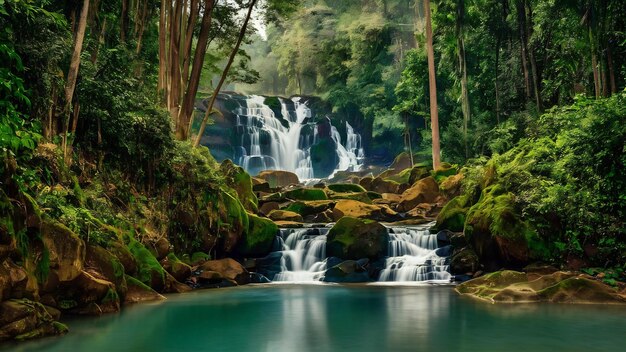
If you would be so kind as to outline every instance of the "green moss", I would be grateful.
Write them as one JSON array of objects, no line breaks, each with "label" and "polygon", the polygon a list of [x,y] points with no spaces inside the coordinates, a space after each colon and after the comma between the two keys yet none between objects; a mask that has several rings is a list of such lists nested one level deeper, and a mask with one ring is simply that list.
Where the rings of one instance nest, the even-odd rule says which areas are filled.
[{"label": "green moss", "polygon": [[344,216],[331,228],[330,233],[332,233],[335,241],[339,242],[345,246],[349,246],[353,244],[356,237],[352,233],[355,228],[360,227],[366,224],[374,223],[375,221],[367,219],[361,219],[345,216]]},{"label": "green moss", "polygon": [[336,203],[333,201],[315,201],[307,202],[299,201],[291,204],[283,210],[291,211],[299,214],[305,216],[317,214],[322,212],[328,209],[332,209]]},{"label": "green moss", "polygon": [[245,208],[253,212],[258,212],[258,200],[253,190],[252,180],[249,174],[244,171],[241,167],[235,165],[228,159],[221,163],[220,169],[226,180],[227,185],[233,189],[237,194],[240,201]]},{"label": "green moss", "polygon": [[150,286],[155,275],[163,282],[165,281],[165,271],[151,252],[143,245],[134,239],[131,239],[128,248],[135,259],[137,264],[137,271],[136,275],[138,279],[148,285]]},{"label": "green moss", "polygon": [[119,302],[120,300],[118,293],[113,289],[109,289],[106,294],[105,297],[102,298],[101,303],[104,304]]},{"label": "green moss", "polygon": [[385,178],[385,180],[392,181],[393,181],[400,184],[409,183],[409,181],[411,174],[411,168],[407,168],[399,172],[398,174],[390,176]]},{"label": "green moss", "polygon": [[63,300],[59,300],[57,303],[59,308],[65,310],[71,309],[76,307],[79,305],[78,304],[75,300],[71,299],[65,299]]},{"label": "green moss", "polygon": [[334,192],[341,193],[348,193],[350,192],[354,193],[358,193],[367,192],[364,188],[357,184],[351,184],[348,183],[344,184],[332,184],[327,186],[328,189]]},{"label": "green moss", "polygon": [[436,224],[433,228],[434,231],[447,230],[455,232],[459,232],[463,231],[466,218],[466,214],[470,206],[468,196],[463,195],[454,198],[447,203],[438,215],[436,220]]},{"label": "green moss", "polygon": [[153,291],[153,289],[149,286],[145,284],[138,279],[130,275],[125,275],[125,278],[127,283],[129,287],[133,286],[138,287],[144,290],[149,291]]},{"label": "green moss", "polygon": [[278,232],[278,227],[274,222],[268,219],[259,217],[255,215],[249,215],[249,228],[245,231],[237,249],[238,253],[243,256],[263,256],[268,254]]},{"label": "green moss", "polygon": [[449,175],[450,176],[454,175],[458,173],[458,166],[443,162],[441,165],[438,169],[431,171],[431,175],[435,178],[435,180],[439,183],[446,179]]},{"label": "green moss", "polygon": [[290,199],[299,200],[311,201],[320,200],[325,200],[329,199],[323,189],[309,188],[301,188],[299,189],[291,190],[284,193],[285,197]]},{"label": "green moss", "polygon": [[211,259],[211,256],[203,252],[193,252],[190,258],[190,263],[187,264],[190,264],[197,263],[207,261]]},{"label": "green moss", "polygon": [[354,200],[362,202],[367,204],[371,204],[373,200],[369,197],[367,192],[362,192],[360,193],[333,193],[330,197],[330,199],[335,200],[343,199]]},{"label": "green moss", "polygon": [[368,190],[367,195],[371,200],[379,199],[382,199],[382,195],[379,193],[371,191],[369,191]]},{"label": "green moss", "polygon": [[346,259],[357,260],[363,258],[368,258],[374,260],[381,258],[387,255],[387,249],[389,241],[389,237],[387,229],[382,225],[373,220],[363,219],[359,219],[352,217],[344,216],[332,227],[327,236],[328,240],[326,246],[327,255]]}]

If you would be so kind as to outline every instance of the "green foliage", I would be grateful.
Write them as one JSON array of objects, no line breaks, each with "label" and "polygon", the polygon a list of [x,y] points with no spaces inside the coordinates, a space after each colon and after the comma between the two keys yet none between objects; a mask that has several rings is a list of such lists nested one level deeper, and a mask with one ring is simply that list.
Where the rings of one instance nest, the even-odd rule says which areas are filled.
[{"label": "green foliage", "polygon": [[150,286],[155,275],[161,279],[163,283],[165,279],[165,272],[161,265],[151,252],[135,239],[131,238],[128,247],[136,261],[138,267],[136,275],[136,278],[143,283]]}]

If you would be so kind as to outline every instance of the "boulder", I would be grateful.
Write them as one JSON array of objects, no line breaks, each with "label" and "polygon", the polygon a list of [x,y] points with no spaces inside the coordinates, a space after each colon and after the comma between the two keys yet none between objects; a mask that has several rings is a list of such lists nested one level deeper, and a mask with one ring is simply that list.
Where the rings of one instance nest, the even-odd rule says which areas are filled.
[{"label": "boulder", "polygon": [[365,189],[368,190],[372,190],[370,189],[374,178],[371,176],[368,176],[361,178],[359,182],[357,183]]},{"label": "boulder", "polygon": [[119,296],[124,296],[126,292],[127,286],[125,279],[125,269],[117,257],[107,250],[99,246],[91,244],[87,245],[85,262],[87,266],[96,270],[108,281],[112,282]]},{"label": "boulder", "polygon": [[262,218],[255,215],[249,214],[249,226],[247,230],[243,235],[237,247],[236,253],[246,257],[261,257],[266,255],[270,252],[272,243],[278,232],[278,227],[274,222],[266,218]]},{"label": "boulder", "polygon": [[30,273],[23,267],[14,263],[10,258],[5,258],[0,265],[0,301],[12,298],[18,298],[16,299],[27,298],[33,300],[38,300],[39,296],[39,286],[36,277]]},{"label": "boulder", "polygon": [[133,255],[130,251],[127,246],[118,241],[108,242],[107,250],[118,259],[123,266],[125,274],[134,274],[137,270],[137,263]]},{"label": "boulder", "polygon": [[302,222],[303,220],[302,216],[299,214],[294,212],[283,210],[272,210],[268,215],[269,218],[274,221],[285,221]]},{"label": "boulder", "polygon": [[367,190],[379,193],[398,193],[400,187],[399,183],[391,180],[387,180],[380,177],[375,177],[371,182],[370,186]]},{"label": "boulder", "polygon": [[191,287],[178,281],[178,280],[168,273],[166,273],[164,292],[169,293],[186,293],[192,291]]},{"label": "boulder", "polygon": [[249,278],[250,276],[247,270],[238,262],[230,258],[224,258],[226,259],[215,260],[211,260],[204,263],[199,266],[198,269],[203,271],[207,271],[214,272],[218,273],[221,278],[233,281],[240,285],[249,283]]},{"label": "boulder", "polygon": [[177,281],[183,282],[191,276],[192,271],[191,267],[183,262],[171,252],[166,258],[161,261],[161,265],[167,272],[170,275]]},{"label": "boulder", "polygon": [[455,275],[462,274],[473,274],[479,270],[480,266],[479,258],[471,248],[466,247],[457,252],[453,254],[450,264],[450,270],[451,274]]},{"label": "boulder", "polygon": [[134,257],[137,264],[137,271],[134,273],[136,278],[146,285],[158,291],[163,289],[165,282],[165,271],[155,257],[147,248],[137,241],[131,238],[128,248]]},{"label": "boulder", "polygon": [[439,187],[441,192],[446,198],[451,199],[455,197],[460,195],[462,183],[464,176],[463,174],[455,174],[457,175],[450,176],[446,178],[441,182]]},{"label": "boulder", "polygon": [[217,206],[209,205],[211,211],[217,211],[220,219],[220,223],[218,231],[220,235],[219,241],[216,235],[214,231],[209,231],[202,237],[202,249],[207,252],[214,251],[218,241],[221,245],[220,251],[226,253],[232,253],[240,243],[242,237],[249,227],[249,216],[241,202],[230,193],[223,191],[219,194],[220,200]]},{"label": "boulder", "polygon": [[309,215],[304,218],[304,221],[308,223],[329,223],[334,221],[333,215],[333,211],[330,209],[328,209],[320,213],[312,215]]},{"label": "boulder", "polygon": [[147,242],[149,249],[158,260],[165,258],[170,251],[171,245],[167,237],[163,235],[156,238]]},{"label": "boulder", "polygon": [[259,211],[262,214],[268,216],[271,211],[280,209],[280,205],[279,203],[274,201],[269,201],[271,202],[265,202],[260,206]]},{"label": "boulder", "polygon": [[411,170],[408,182],[411,185],[420,180],[429,176],[430,176],[429,166],[422,164],[418,165],[415,165]]},{"label": "boulder", "polygon": [[271,192],[271,188],[270,183],[266,181],[257,177],[252,177],[252,190],[255,192],[262,192],[269,193]]},{"label": "boulder", "polygon": [[286,171],[278,170],[267,170],[259,173],[257,178],[264,180],[269,183],[270,187],[273,188],[285,187],[294,184],[299,184],[298,176],[294,173]]},{"label": "boulder", "polygon": [[330,209],[332,210],[335,206],[337,202],[332,200],[328,200],[324,201],[297,201],[291,204],[283,210],[291,211],[299,214],[305,217],[309,215],[315,215]]},{"label": "boulder", "polygon": [[398,219],[397,213],[389,208],[385,206],[366,204],[358,201],[350,200],[339,200],[336,204],[333,210],[333,217],[335,221],[337,221],[345,216],[364,219],[369,219],[379,221],[393,221]]},{"label": "boulder", "polygon": [[[337,153],[337,144],[330,136],[324,137],[318,133],[317,143],[311,146],[310,151],[310,156],[315,178],[321,178],[328,177],[336,168],[339,162],[339,157]],[[323,124],[317,126],[319,131],[322,127],[327,125]]]},{"label": "boulder", "polygon": [[284,192],[284,196],[288,199],[308,201],[325,200],[329,199],[326,193],[323,189],[311,188],[296,188],[298,189],[291,190]]},{"label": "boulder", "polygon": [[58,302],[68,302],[64,307],[60,305],[60,308],[69,309],[73,314],[96,315],[100,315],[104,313],[109,313],[118,312],[120,308],[120,300],[115,285],[111,282],[104,279],[103,275],[93,270],[83,270],[77,278],[60,289]]},{"label": "boulder", "polygon": [[5,301],[0,303],[0,341],[15,340],[24,340],[46,336],[59,335],[66,333],[68,330],[65,325],[55,321],[54,317],[50,314],[42,304],[26,299],[14,299]]},{"label": "boulder", "polygon": [[387,228],[375,221],[350,217],[342,217],[330,230],[327,235],[326,252],[328,257],[332,256],[344,259],[355,260],[366,258],[373,260],[386,256],[389,239]]},{"label": "boulder", "polygon": [[443,208],[436,218],[436,223],[433,230],[449,230],[455,232],[459,232],[463,231],[466,218],[466,214],[470,206],[469,197],[467,194],[462,196],[458,196],[449,201]]},{"label": "boulder", "polygon": [[142,302],[151,301],[165,300],[166,298],[151,288],[140,281],[131,276],[126,275],[126,279],[128,286],[128,290],[126,295],[124,298],[124,303],[127,304],[138,303]]},{"label": "boulder", "polygon": [[72,281],[79,276],[83,269],[85,254],[85,243],[72,231],[62,224],[47,218],[43,218],[40,229],[44,245],[48,251],[49,255],[50,269],[54,271],[59,281],[64,282]]},{"label": "boulder", "polygon": [[326,282],[352,283],[367,282],[371,281],[367,270],[362,267],[359,262],[352,260],[346,260],[337,265],[333,266],[325,271],[323,281]]},{"label": "boulder", "polygon": [[361,186],[357,184],[354,184],[346,183],[344,184],[331,184],[327,186],[328,189],[333,192],[340,193],[362,193],[367,191]]},{"label": "boulder", "polygon": [[228,186],[236,191],[238,198],[243,205],[245,209],[254,212],[258,211],[258,200],[253,190],[253,182],[249,174],[245,172],[243,168],[234,164],[230,159],[225,159],[220,166],[220,170]]},{"label": "boulder", "polygon": [[405,212],[410,210],[421,203],[435,203],[439,195],[439,187],[434,178],[428,177],[418,181],[410,188],[402,193],[400,202],[398,205],[398,211]]},{"label": "boulder", "polygon": [[436,169],[431,172],[431,173],[433,177],[438,183],[441,182],[449,176],[457,175],[458,171],[458,167],[457,165],[453,165],[449,163],[444,162]]}]

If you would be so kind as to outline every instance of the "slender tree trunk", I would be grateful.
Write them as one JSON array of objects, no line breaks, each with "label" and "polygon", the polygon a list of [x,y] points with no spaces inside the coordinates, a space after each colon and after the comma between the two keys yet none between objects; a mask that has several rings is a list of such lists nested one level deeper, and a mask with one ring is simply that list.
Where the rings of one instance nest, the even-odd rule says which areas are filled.
[{"label": "slender tree trunk", "polygon": [[498,33],[496,42],[495,59],[495,68],[494,87],[495,91],[496,109],[496,116],[497,124],[500,125],[500,104],[499,93],[500,95],[498,82],[499,76],[499,71],[500,41],[500,37]]},{"label": "slender tree trunk", "polygon": [[[527,48],[529,55],[531,67],[533,87],[534,96],[537,109],[539,113],[543,113],[543,108],[542,104],[540,88],[540,79],[537,67],[534,47],[532,45],[529,49]],[[524,13],[525,19],[524,23],[525,27],[525,37],[528,48],[528,43],[532,36],[533,20],[532,13],[532,9],[530,3],[526,0],[524,0],[524,7],[525,11]]]},{"label": "slender tree trunk", "polygon": [[97,61],[100,47],[104,44],[104,37],[106,32],[107,18],[105,17],[103,21],[99,37],[91,56],[91,61],[94,65]]},{"label": "slender tree trunk", "polygon": [[72,125],[71,132],[74,134],[76,132],[78,124],[78,119],[80,111],[80,104],[77,100],[74,105],[73,114]]},{"label": "slender tree trunk", "polygon": [[126,40],[126,33],[128,25],[128,0],[122,0],[122,2],[121,7],[122,5],[120,20],[120,38],[121,42],[125,42]]},{"label": "slender tree trunk", "polygon": [[594,88],[596,100],[600,98],[601,85],[600,84],[600,76],[598,68],[598,62],[594,37],[591,27],[589,27],[589,36],[590,44],[592,69],[594,82]]},{"label": "slender tree trunk", "polygon": [[168,106],[172,119],[176,122],[176,126],[178,126],[178,114],[180,94],[180,57],[179,53],[180,41],[180,24],[182,13],[182,0],[174,0],[174,10],[172,14],[170,29],[170,54],[169,58],[170,62],[169,87],[169,91],[170,97]]},{"label": "slender tree trunk", "polygon": [[[214,4],[214,0],[204,0],[205,6],[200,29],[191,71],[191,75],[188,81],[186,93],[184,97],[181,112],[180,123],[176,131],[177,138],[181,140],[187,140],[189,133],[189,128],[194,107],[195,99],[197,93],[203,64],[208,42]],[[192,45],[189,40],[189,47]]]},{"label": "slender tree trunk", "polygon": [[72,100],[76,84],[80,63],[80,56],[82,49],[86,27],[87,17],[89,6],[89,0],[84,0],[83,3],[75,39],[74,42],[74,47],[66,81],[65,92],[65,105],[64,109],[65,121],[64,127],[65,131],[63,141],[64,158],[67,158],[68,131],[69,129],[70,111],[72,104]]},{"label": "slender tree trunk", "polygon": [[459,73],[461,84],[461,98],[463,118],[463,131],[464,137],[465,157],[469,158],[468,133],[468,129],[470,118],[470,110],[469,97],[467,85],[467,69],[466,65],[465,54],[463,26],[465,11],[464,0],[458,0],[457,5],[456,30],[458,59],[459,67]]},{"label": "slender tree trunk", "polygon": [[437,103],[436,80],[433,46],[433,39],[430,6],[430,0],[424,0],[424,4],[426,28],[426,34],[427,44],[426,42],[429,72],[429,87],[431,123],[432,135],[432,147],[433,169],[439,168],[440,164],[440,148],[439,133],[438,110]]},{"label": "slender tree trunk", "polygon": [[143,8],[142,8],[140,21],[136,35],[137,35],[136,55],[137,55],[141,52],[143,36],[145,31],[145,25],[148,20],[149,17],[148,12],[149,14],[148,5],[148,1],[146,0],[143,4]]},{"label": "slender tree trunk", "polygon": [[528,53],[527,43],[527,39],[525,33],[525,13],[523,0],[517,0],[516,4],[517,6],[518,24],[518,28],[520,39],[520,44],[522,64],[522,68],[524,77],[526,93],[526,101],[530,101],[531,93],[530,76],[528,66],[527,51]]},{"label": "slender tree trunk", "polygon": [[611,94],[616,94],[617,90],[615,79],[615,73],[613,64],[613,60],[611,47],[610,42],[607,46],[607,60],[609,76],[610,87],[611,89]]},{"label": "slender tree trunk", "polygon": [[198,134],[193,145],[196,147],[200,144],[200,141],[204,132],[209,117],[213,111],[213,107],[216,100],[218,94],[225,80],[243,39],[244,38],[248,23],[250,19],[252,11],[257,1],[258,0],[252,0],[250,5],[245,19],[241,29],[236,43],[230,55],[226,66],[223,71],[219,82],[217,86],[214,91],[201,124]]},{"label": "slender tree trunk", "polygon": [[54,130],[53,123],[55,116],[54,112],[55,112],[56,103],[57,99],[57,92],[56,85],[52,84],[52,89],[51,100],[48,113],[48,121],[46,130],[44,134],[47,140],[52,140],[52,138],[55,132]]}]

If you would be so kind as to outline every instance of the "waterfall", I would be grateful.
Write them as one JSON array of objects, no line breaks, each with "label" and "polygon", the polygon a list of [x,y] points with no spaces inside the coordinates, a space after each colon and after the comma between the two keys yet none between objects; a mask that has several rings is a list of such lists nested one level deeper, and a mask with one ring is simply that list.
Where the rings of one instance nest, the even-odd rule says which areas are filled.
[{"label": "waterfall", "polygon": [[[313,179],[315,174],[311,157],[311,147],[319,142],[317,126],[313,119],[312,112],[302,97],[294,97],[290,99],[280,98],[272,98],[280,103],[280,110],[277,105],[272,108],[266,104],[267,98],[255,95],[248,96],[229,95],[225,94],[220,97],[226,101],[225,105],[229,112],[235,115],[235,123],[233,144],[234,161],[252,175],[264,170],[279,169],[293,172],[302,180]],[[336,127],[332,126],[330,136],[336,145],[336,152],[338,161],[335,172],[345,170],[358,171],[363,164],[364,156],[360,135],[346,122],[346,131],[347,137],[345,143],[341,143],[341,137]],[[330,155],[325,157],[333,159]],[[224,138],[219,136],[215,138]]]},{"label": "waterfall", "polygon": [[438,247],[436,234],[430,234],[428,227],[394,227],[390,229],[390,240],[388,248],[388,257],[385,261],[385,267],[380,274],[379,281],[426,281],[436,283],[438,282],[443,283],[449,282],[451,278],[449,271],[448,258],[444,256],[440,256],[437,252]]},{"label": "waterfall", "polygon": [[[450,283],[451,277],[449,270],[447,248],[438,248],[437,235],[429,233],[430,225],[406,227],[388,227],[389,235],[388,251],[383,263],[376,264],[380,271],[378,282],[409,282]],[[281,229],[280,234],[277,238],[279,251],[272,253],[265,262],[276,268],[267,271],[272,271],[273,281],[284,282],[316,282],[323,281],[325,277],[325,271],[334,265],[341,263],[341,259],[337,258],[330,259],[326,257],[326,243],[329,227],[320,228],[292,229]]]},{"label": "waterfall", "polygon": [[282,248],[280,261],[281,271],[274,276],[274,281],[304,282],[306,281],[310,282],[321,281],[326,265],[326,234],[329,228],[316,228],[312,229],[281,229],[280,238],[284,240]]}]

